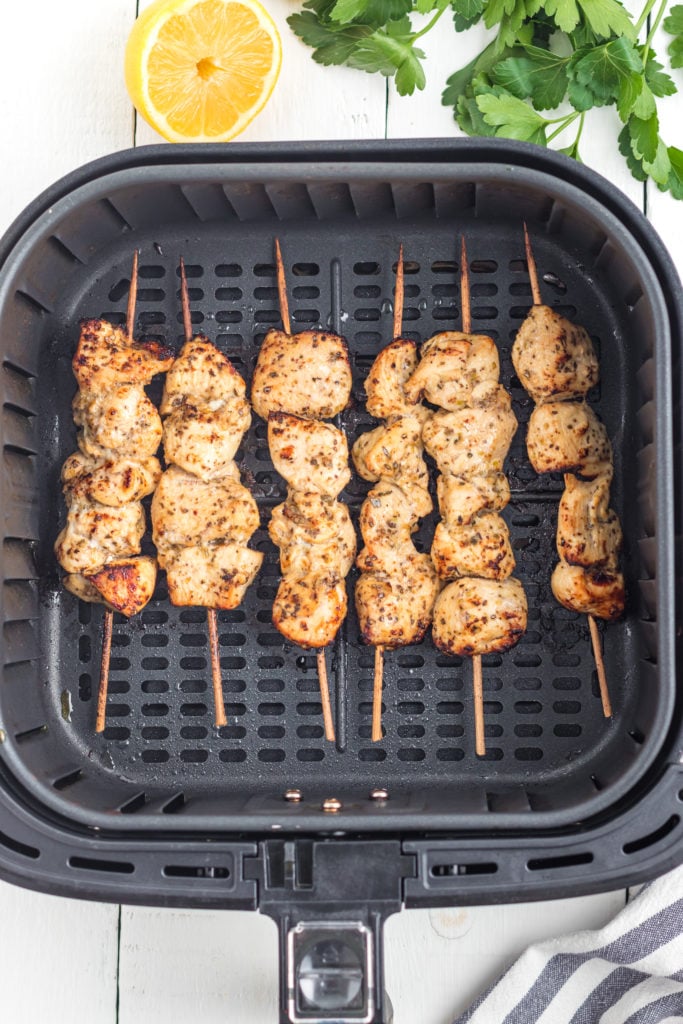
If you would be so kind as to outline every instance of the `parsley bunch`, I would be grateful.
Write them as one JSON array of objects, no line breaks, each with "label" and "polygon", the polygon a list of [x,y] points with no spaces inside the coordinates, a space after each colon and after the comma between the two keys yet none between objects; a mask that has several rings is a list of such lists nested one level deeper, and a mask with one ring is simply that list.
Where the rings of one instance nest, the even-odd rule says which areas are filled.
[{"label": "parsley bunch", "polygon": [[[448,78],[441,102],[453,108],[455,120],[467,134],[505,137],[547,145],[574,125],[573,140],[560,150],[580,161],[579,146],[586,113],[595,107],[614,105],[623,125],[618,145],[634,178],[644,182],[648,177],[679,200],[683,198],[683,150],[668,144],[660,136],[657,100],[677,92],[677,86],[652,49],[652,40],[660,24],[673,37],[668,49],[671,68],[683,68],[683,3],[671,8],[666,18],[668,0],[648,0],[635,21],[618,0],[306,0],[302,11],[288,17],[290,28],[314,50],[313,59],[324,65],[341,64],[394,78],[398,94],[408,95],[425,86],[424,51],[416,44],[448,12],[458,33],[481,21],[497,34],[471,62]],[[422,29],[414,29],[411,14],[432,15]],[[566,100],[572,109],[555,117],[554,113]]]}]

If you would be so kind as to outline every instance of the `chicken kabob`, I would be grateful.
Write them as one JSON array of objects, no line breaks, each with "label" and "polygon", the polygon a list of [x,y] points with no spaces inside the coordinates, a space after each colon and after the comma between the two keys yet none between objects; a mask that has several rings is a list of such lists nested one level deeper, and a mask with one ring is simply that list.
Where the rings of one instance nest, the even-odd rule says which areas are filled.
[{"label": "chicken kabob", "polygon": [[445,654],[472,657],[476,755],[482,756],[486,753],[483,698],[482,655],[506,651],[517,643],[527,626],[527,601],[521,582],[511,576],[515,566],[508,529],[500,513],[510,500],[510,489],[502,467],[517,427],[509,394],[499,382],[499,354],[491,337],[471,333],[470,287],[465,239],[461,240],[461,284],[462,332],[441,332],[422,346],[420,364],[406,384],[406,394],[416,400],[423,395],[440,409],[425,422],[422,435],[425,447],[434,458],[440,472],[437,488],[441,520],[436,529],[431,553],[439,578],[451,581],[439,595],[434,608],[433,640]]},{"label": "chicken kabob", "polygon": [[324,648],[332,643],[348,610],[345,579],[353,563],[357,543],[348,508],[336,499],[350,478],[346,434],[326,421],[341,412],[349,402],[352,381],[346,341],[337,334],[315,330],[292,334],[283,261],[278,239],[275,244],[277,282],[283,330],[270,329],[264,338],[257,361],[252,384],[252,401],[255,412],[268,422],[268,443],[273,465],[288,485],[286,501],[274,509],[269,526],[270,537],[279,549],[282,578],[273,604],[273,623],[284,637],[304,648],[316,650],[325,737],[329,741],[335,741]]},{"label": "chicken kabob", "polygon": [[401,245],[397,266],[394,304],[393,341],[382,350],[373,363],[365,384],[368,413],[386,422],[357,439],[351,452],[359,475],[377,484],[368,494],[361,508],[360,526],[364,544],[356,562],[361,574],[356,585],[355,600],[363,642],[375,646],[371,740],[376,743],[382,739],[383,652],[421,641],[431,622],[432,612],[439,588],[439,581],[430,557],[418,551],[410,538],[420,519],[432,511],[432,501],[428,491],[429,480],[421,438],[423,425],[429,414],[424,406],[407,398],[404,386],[417,365],[417,344],[401,337],[403,312],[404,278],[403,249]]},{"label": "chicken kabob", "polygon": [[242,484],[234,456],[252,419],[244,381],[227,357],[203,335],[193,336],[185,266],[180,258],[180,288],[185,342],[166,378],[160,412],[164,418],[164,451],[167,467],[157,487],[152,504],[153,538],[158,550],[160,566],[166,570],[169,599],[174,606],[206,607],[216,727],[227,725],[223,696],[216,609],[229,610],[238,607],[261,565],[264,556],[246,545],[259,524],[259,512],[253,496]]},{"label": "chicken kabob", "polygon": [[610,718],[612,713],[596,618],[612,622],[624,613],[625,583],[617,564],[622,543],[622,530],[616,513],[609,507],[610,487],[613,475],[612,449],[605,427],[585,399],[589,391],[599,380],[599,364],[589,335],[583,327],[573,324],[543,303],[534,258],[526,225],[524,231],[527,262],[534,305],[517,333],[512,352],[513,363],[519,379],[535,403],[527,434],[527,453],[536,473],[563,472],[565,487],[559,506],[556,545],[560,560],[551,577],[551,587],[556,600],[566,608],[587,615],[595,661],[604,716]]},{"label": "chicken kabob", "polygon": [[83,601],[105,605],[96,730],[103,733],[105,726],[114,611],[130,617],[141,611],[151,598],[156,584],[157,563],[153,557],[139,555],[146,522],[141,499],[153,492],[162,473],[156,455],[163,433],[158,411],[143,389],[157,374],[168,370],[174,355],[156,342],[134,342],[133,337],[138,274],[138,253],[136,249],[132,267],[125,332],[100,318],[82,321],[80,337],[72,365],[79,389],[73,401],[73,418],[78,428],[78,450],[65,461],[62,470],[62,482],[68,511],[66,524],[55,542],[56,557],[67,573],[63,586]]}]

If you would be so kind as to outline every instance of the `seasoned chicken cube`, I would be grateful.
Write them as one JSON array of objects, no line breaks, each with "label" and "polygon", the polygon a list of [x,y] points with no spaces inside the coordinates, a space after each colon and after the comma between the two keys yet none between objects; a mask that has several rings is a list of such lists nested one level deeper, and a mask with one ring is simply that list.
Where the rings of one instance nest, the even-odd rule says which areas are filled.
[{"label": "seasoned chicken cube", "polygon": [[152,597],[156,582],[157,569],[155,560],[147,555],[125,559],[116,559],[107,563],[103,568],[93,575],[71,574],[66,576],[63,581],[66,589],[82,600],[91,603],[101,603],[111,610],[129,617],[136,614],[143,609]]},{"label": "seasoned chicken cube", "polygon": [[570,564],[588,567],[606,567],[615,568],[622,543],[622,532],[618,516],[609,506],[612,472],[610,468],[592,480],[581,480],[571,474],[565,474],[565,488],[559,506],[557,537],[557,550],[560,557]]},{"label": "seasoned chicken cube", "polygon": [[435,531],[431,553],[439,577],[446,580],[466,576],[474,576],[495,580],[504,580],[513,572],[516,563],[511,546],[507,524],[497,512],[480,512],[467,526],[457,526],[440,522]]},{"label": "seasoned chicken cube", "polygon": [[91,575],[99,571],[105,563],[114,558],[125,558],[139,553],[141,540],[145,527],[142,505],[137,501],[118,508],[109,507],[101,504],[73,501],[69,508],[66,525],[57,538],[54,549],[57,559],[67,573],[79,573]]},{"label": "seasoned chicken cube", "polygon": [[485,385],[473,391],[473,400],[477,399],[480,404],[452,412],[438,412],[425,423],[422,435],[425,447],[435,460],[441,472],[469,478],[473,476],[500,472],[517,428],[517,421],[512,411],[510,395],[499,385]]},{"label": "seasoned chicken cube", "polygon": [[379,427],[360,436],[353,446],[352,455],[357,471],[363,478],[371,481],[392,480],[404,491],[406,498],[412,502],[418,517],[427,516],[432,509],[432,501],[428,491],[429,475],[423,456],[422,433],[422,423],[416,416],[408,415],[394,419],[389,425]]},{"label": "seasoned chicken cube", "polygon": [[336,573],[328,573],[315,570],[303,576],[282,578],[273,606],[272,615],[273,622],[280,633],[292,642],[304,648],[321,649],[332,642],[347,612],[347,594],[344,580]]},{"label": "seasoned chicken cube", "polygon": [[61,478],[69,497],[67,501],[75,500],[95,502],[114,507],[119,507],[131,502],[140,500],[153,492],[161,476],[161,468],[157,459],[151,455],[141,459],[127,457],[101,460],[76,452],[67,458],[62,468]]},{"label": "seasoned chicken cube", "polygon": [[537,404],[583,398],[599,379],[599,367],[591,339],[584,328],[574,324],[546,305],[534,305],[517,333],[512,350],[512,359],[515,370],[522,384]]},{"label": "seasoned chicken cube", "polygon": [[303,417],[327,419],[336,415],[347,406],[351,392],[352,380],[346,341],[338,335],[320,331],[306,331],[291,335],[279,330],[270,329],[261,346],[253,378],[251,398],[254,409],[266,421],[272,412],[284,412]]},{"label": "seasoned chicken cube", "polygon": [[166,569],[169,597],[173,606],[194,606],[228,610],[236,608],[242,601],[246,591],[259,571],[264,555],[241,544],[232,544],[200,545],[177,549],[173,556],[167,558]]},{"label": "seasoned chicken cube", "polygon": [[274,544],[280,548],[280,563],[283,574],[298,577],[322,571],[327,575],[337,574],[341,579],[347,575],[353,563],[356,551],[356,536],[347,506],[314,492],[303,492],[290,490],[286,501],[273,510],[269,526],[269,534]]},{"label": "seasoned chicken cube", "polygon": [[612,457],[612,448],[605,428],[591,407],[584,402],[554,402],[535,407],[529,421],[527,439],[528,458],[538,474],[551,471],[576,472],[587,478],[592,478],[604,472]]},{"label": "seasoned chicken cube", "polygon": [[357,560],[358,567],[364,572],[380,571],[391,574],[402,575],[405,558],[416,552],[411,537],[417,526],[417,515],[410,503],[406,502],[405,496],[401,488],[385,480],[370,491],[361,508],[360,525],[364,546]]},{"label": "seasoned chicken cube", "polygon": [[233,400],[225,403],[218,400],[208,406],[193,405],[189,402],[175,409],[166,419],[164,425],[164,452],[167,462],[172,462],[208,482],[225,475],[239,447],[243,435],[250,423],[250,413],[247,401]]},{"label": "seasoned chicken cube", "polygon": [[163,417],[168,416],[176,409],[187,403],[194,406],[211,406],[215,403],[235,405],[241,408],[245,406],[248,414],[249,408],[246,400],[246,384],[229,359],[205,336],[198,335],[185,343],[166,376],[160,412]]},{"label": "seasoned chicken cube", "polygon": [[142,386],[148,384],[155,375],[167,371],[175,358],[170,350],[153,341],[145,342],[135,342],[121,329],[101,319],[82,320],[80,337],[72,365],[80,390],[102,393],[121,383],[132,383]]},{"label": "seasoned chicken cube", "polygon": [[503,652],[514,646],[527,628],[527,600],[520,580],[513,577],[500,581],[466,577],[448,584],[438,597],[434,608],[433,639],[439,649],[448,655],[469,656]]},{"label": "seasoned chicken cube", "polygon": [[73,402],[73,414],[76,425],[80,427],[78,443],[81,450],[87,455],[97,458],[113,458],[127,455],[139,458],[154,455],[158,449],[162,438],[162,426],[159,413],[140,385],[123,383],[103,392],[77,392]]},{"label": "seasoned chicken cube", "polygon": [[206,482],[174,465],[169,467],[163,475],[155,493],[152,503],[153,540],[158,550],[160,566],[164,567],[167,559],[174,559],[174,548],[232,542],[245,545],[259,525],[259,514],[257,505],[249,490],[240,483],[237,467],[233,463],[234,469],[231,475],[218,481]]},{"label": "seasoned chicken cube", "polygon": [[271,412],[268,423],[268,442],[274,467],[292,489],[303,491],[316,491],[328,497],[336,497],[349,481],[351,474],[348,464],[348,446],[345,434],[332,425],[282,412]]},{"label": "seasoned chicken cube", "polygon": [[601,568],[590,569],[560,561],[553,572],[551,579],[552,592],[560,604],[571,610],[610,621],[617,619],[623,614],[625,602],[625,588],[624,577],[620,572]]},{"label": "seasoned chicken cube", "polygon": [[457,331],[439,332],[422,345],[419,364],[405,385],[405,392],[408,399],[416,402],[422,397],[445,410],[456,411],[471,403],[472,390],[483,382],[497,383],[500,373],[498,350],[493,340],[486,335],[467,334]]},{"label": "seasoned chicken cube", "polygon": [[365,390],[367,397],[366,407],[369,413],[376,418],[389,420],[397,416],[413,415],[423,420],[429,415],[428,410],[407,398],[404,389],[406,382],[417,366],[417,346],[415,342],[403,339],[396,339],[382,350],[374,361],[365,382]]},{"label": "seasoned chicken cube", "polygon": [[362,637],[365,643],[391,649],[419,642],[424,636],[429,626],[440,584],[430,557],[413,549],[411,553],[405,553],[398,571],[388,573],[379,569],[375,571],[364,570],[356,582],[355,600]]},{"label": "seasoned chicken cube", "polygon": [[449,473],[440,474],[437,480],[437,494],[441,516],[449,525],[467,526],[479,512],[486,510],[499,511],[506,507],[510,499],[510,489],[508,480],[503,472],[494,473],[484,475],[476,475],[469,478],[454,476]]}]

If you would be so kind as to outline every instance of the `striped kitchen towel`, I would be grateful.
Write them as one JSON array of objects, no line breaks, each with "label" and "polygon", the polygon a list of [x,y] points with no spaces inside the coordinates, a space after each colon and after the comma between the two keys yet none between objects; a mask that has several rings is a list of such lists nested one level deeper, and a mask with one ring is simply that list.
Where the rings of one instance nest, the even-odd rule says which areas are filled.
[{"label": "striped kitchen towel", "polygon": [[455,1024],[670,1024],[683,1021],[683,871],[681,867],[647,885],[609,924],[597,931],[585,931],[554,939],[530,947],[508,970]]}]

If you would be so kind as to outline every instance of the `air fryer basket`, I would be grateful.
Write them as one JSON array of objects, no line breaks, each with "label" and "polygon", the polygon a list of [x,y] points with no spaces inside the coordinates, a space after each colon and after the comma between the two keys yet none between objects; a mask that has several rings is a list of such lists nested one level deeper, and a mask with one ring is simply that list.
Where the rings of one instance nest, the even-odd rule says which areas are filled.
[{"label": "air fryer basket", "polygon": [[[347,912],[359,871],[373,880],[357,903],[380,902],[373,926],[399,904],[520,898],[603,888],[653,873],[680,857],[680,710],[675,701],[675,531],[679,531],[678,425],[680,285],[660,242],[635,208],[597,175],[533,147],[479,141],[454,143],[149,148],[97,162],[59,183],[27,210],[3,241],[0,301],[3,372],[3,676],[0,682],[0,859],[5,875],[35,886],[105,898],[261,907],[287,923],[304,889],[320,913]],[[213,728],[204,612],[170,607],[162,578],[148,608],[133,621],[115,619],[107,730],[94,736],[102,612],[63,592],[51,547],[64,515],[58,470],[76,442],[69,403],[75,388],[70,366],[80,318],[93,315],[124,323],[132,251],[141,250],[136,332],[178,346],[182,336],[177,269],[180,254],[187,264],[193,324],[212,338],[249,379],[264,331],[279,321],[271,244],[276,233],[283,244],[294,327],[329,326],[348,337],[354,371],[354,404],[340,419],[351,440],[374,424],[364,409],[363,381],[374,355],[390,338],[395,259],[401,241],[407,254],[404,334],[420,342],[438,330],[460,327],[456,248],[462,232],[470,253],[474,328],[494,336],[520,425],[507,465],[513,498],[505,514],[530,608],[528,632],[513,652],[484,659],[487,755],[474,756],[470,663],[438,654],[430,640],[385,657],[384,742],[369,740],[373,654],[360,643],[353,610],[328,658],[337,722],[337,747],[324,742],[314,656],[286,643],[270,623],[279,564],[266,530],[269,512],[285,493],[268,457],[265,424],[255,417],[238,459],[263,515],[253,543],[266,554],[264,567],[241,608],[218,616],[228,727]],[[520,230],[528,221],[546,302],[587,327],[598,348],[603,380],[590,399],[607,425],[616,456],[613,501],[624,526],[628,614],[601,632],[615,717],[602,719],[586,619],[560,608],[549,589],[561,477],[537,478],[526,458],[524,435],[531,405],[509,362],[512,339],[531,302]],[[368,486],[355,475],[344,496],[355,518]],[[435,519],[424,520],[418,542],[428,549]],[[342,803],[335,815],[322,810],[331,795]],[[302,793],[298,802],[282,798],[292,787]]]}]

